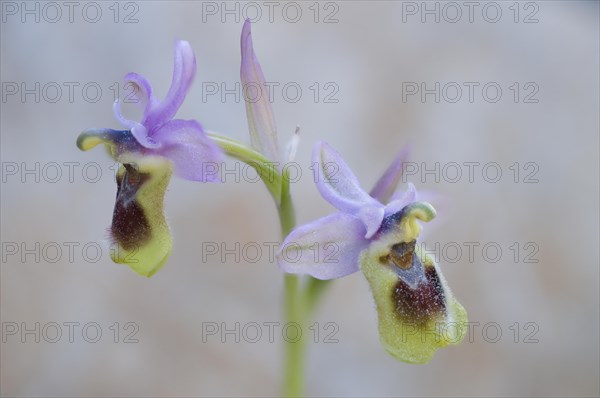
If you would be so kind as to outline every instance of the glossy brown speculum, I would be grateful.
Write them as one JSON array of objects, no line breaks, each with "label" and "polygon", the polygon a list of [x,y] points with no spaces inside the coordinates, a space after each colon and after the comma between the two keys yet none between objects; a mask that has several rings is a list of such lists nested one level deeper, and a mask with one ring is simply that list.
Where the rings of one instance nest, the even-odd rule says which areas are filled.
[{"label": "glossy brown speculum", "polygon": [[395,313],[405,322],[413,323],[417,326],[423,326],[429,321],[445,314],[445,296],[442,284],[433,265],[424,265],[415,252],[416,241],[402,242],[392,246],[389,254],[380,258],[381,262],[393,268],[398,276],[398,280],[392,290],[391,299],[394,304]]},{"label": "glossy brown speculum", "polygon": [[125,173],[118,173],[116,179],[118,188],[111,227],[111,236],[117,242],[126,250],[133,250],[148,241],[151,237],[151,228],[143,208],[137,200],[136,195],[141,187],[150,177],[148,174],[139,172],[134,166],[124,163]]}]

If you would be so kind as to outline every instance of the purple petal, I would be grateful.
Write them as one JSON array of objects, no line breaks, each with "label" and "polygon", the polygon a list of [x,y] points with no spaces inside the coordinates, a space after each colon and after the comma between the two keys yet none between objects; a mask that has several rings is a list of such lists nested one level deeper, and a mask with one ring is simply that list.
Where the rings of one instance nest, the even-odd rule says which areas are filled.
[{"label": "purple petal", "polygon": [[139,144],[146,148],[157,148],[159,145],[148,137],[148,133],[145,126],[137,122],[127,119],[122,115],[120,107],[120,102],[118,98],[113,104],[113,112],[118,121],[124,126],[129,129]]},{"label": "purple petal", "polygon": [[139,123],[125,118],[122,114],[120,100],[116,99],[113,104],[113,113],[116,119],[125,127],[129,129],[131,129],[136,126],[140,124]]},{"label": "purple petal", "polygon": [[360,209],[358,216],[363,223],[366,228],[366,233],[364,237],[369,240],[379,229],[384,218],[384,207],[380,206],[368,206]]},{"label": "purple petal", "polygon": [[348,275],[359,270],[358,260],[360,252],[367,247],[369,242],[362,237],[365,233],[365,229],[361,221],[354,217],[344,213],[335,213],[294,229],[286,238],[277,255],[277,260],[280,268],[287,273],[302,274],[308,274],[319,279],[332,279]]},{"label": "purple petal", "polygon": [[252,146],[269,159],[273,161],[280,161],[280,157],[277,139],[277,133],[269,96],[269,91],[265,85],[265,79],[260,65],[253,48],[251,33],[251,24],[249,20],[245,20],[241,36],[241,67],[240,72],[244,96]]},{"label": "purple petal", "polygon": [[408,147],[404,147],[377,182],[369,194],[382,203],[387,203],[395,190],[403,173],[403,164],[406,160],[410,151]]},{"label": "purple petal", "polygon": [[356,177],[340,155],[331,146],[324,142],[317,142],[313,149],[313,166],[316,166],[316,184],[319,191],[326,200],[341,211],[352,214],[357,215],[363,207],[382,207],[384,206],[374,199],[362,189]]},{"label": "purple petal", "polygon": [[392,196],[390,203],[386,206],[385,211],[385,216],[396,213],[401,210],[409,204],[414,202],[418,200],[418,195],[415,186],[409,182],[407,190],[403,191],[398,188]]},{"label": "purple petal", "polygon": [[141,108],[144,112],[144,117],[152,107],[156,105],[156,100],[152,94],[152,88],[150,84],[146,78],[136,73],[131,73],[126,74],[124,78],[126,84],[127,89],[128,84],[132,84],[134,88],[134,92],[133,94],[135,101]]},{"label": "purple petal", "polygon": [[176,113],[184,100],[195,75],[196,69],[196,63],[195,56],[191,47],[187,41],[177,41],[175,48],[174,69],[172,83],[168,93],[164,100],[151,106],[147,111],[142,122],[149,130],[149,135],[153,136],[155,128],[158,128],[171,119]]},{"label": "purple petal", "polygon": [[174,163],[176,174],[188,180],[207,182],[218,182],[219,176],[216,171],[223,155],[222,151],[212,140],[208,138],[201,125],[196,120],[171,120],[163,125],[160,129],[156,131],[154,137],[161,145],[156,153],[169,159]]}]

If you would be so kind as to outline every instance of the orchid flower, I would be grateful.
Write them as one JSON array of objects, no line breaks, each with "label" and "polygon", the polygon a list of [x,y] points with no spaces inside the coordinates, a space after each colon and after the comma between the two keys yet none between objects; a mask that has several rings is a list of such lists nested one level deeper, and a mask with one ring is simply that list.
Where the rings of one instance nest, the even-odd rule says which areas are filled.
[{"label": "orchid flower", "polygon": [[172,238],[163,212],[163,200],[172,172],[188,180],[207,182],[216,181],[218,177],[213,167],[205,167],[209,164],[215,165],[221,160],[222,151],[206,134],[201,125],[196,120],[179,120],[173,118],[186,97],[196,72],[196,60],[190,45],[187,41],[178,41],[175,46],[175,57],[172,84],[165,98],[161,101],[154,97],[150,83],[141,74],[128,73],[123,79],[136,88],[138,102],[144,111],[140,122],[128,120],[121,114],[119,100],[115,101],[113,109],[117,120],[124,126],[125,130],[101,129],[89,129],[80,134],[76,143],[81,150],[87,150],[104,143],[113,159],[121,164],[116,177],[118,188],[110,233],[112,242],[111,255],[114,262],[127,264],[140,275],[151,276],[166,262],[172,248]]},{"label": "orchid flower", "polygon": [[[401,170],[402,154],[388,169],[369,194],[362,189],[356,177],[340,155],[328,143],[318,142],[313,149],[313,164],[317,164],[316,185],[322,196],[339,211],[297,228],[287,236],[277,255],[280,268],[287,273],[308,274],[319,279],[338,278],[362,270],[370,285],[378,310],[380,338],[386,350],[397,359],[412,363],[427,363],[438,348],[459,343],[464,336],[464,329],[467,318],[465,310],[454,298],[444,279],[438,266],[416,243],[420,230],[417,220],[428,222],[437,214],[429,203],[418,201],[415,186],[409,183],[407,192],[395,189]],[[323,250],[335,248],[335,259],[330,255],[317,255],[319,249]]]}]

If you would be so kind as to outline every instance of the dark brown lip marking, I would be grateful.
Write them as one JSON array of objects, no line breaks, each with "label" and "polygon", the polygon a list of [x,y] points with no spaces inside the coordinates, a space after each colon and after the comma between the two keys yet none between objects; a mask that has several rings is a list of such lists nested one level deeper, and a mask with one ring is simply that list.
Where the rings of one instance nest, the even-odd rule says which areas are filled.
[{"label": "dark brown lip marking", "polygon": [[118,174],[116,178],[118,188],[111,227],[111,236],[126,250],[133,250],[139,247],[151,239],[151,228],[141,205],[137,202],[136,195],[141,186],[151,177],[146,173],[140,173],[134,165],[124,164],[125,172],[121,175]]},{"label": "dark brown lip marking", "polygon": [[396,314],[405,322],[412,323],[419,327],[423,327],[429,321],[445,314],[445,296],[442,285],[434,266],[424,266],[414,252],[416,241],[404,242],[393,245],[389,254],[380,258],[381,262],[393,267],[398,277],[398,281],[393,288],[391,297]]},{"label": "dark brown lip marking", "polygon": [[392,295],[392,299],[395,305],[396,313],[405,321],[414,323],[417,327],[422,327],[429,321],[445,314],[445,296],[438,275],[433,267],[427,267],[424,272],[425,280],[418,283],[416,288],[412,288],[400,277],[393,290]]},{"label": "dark brown lip marking", "polygon": [[393,263],[393,265],[405,270],[410,269],[413,265],[413,257],[416,244],[416,240],[409,242],[403,242],[393,245],[389,254],[380,258],[380,262],[385,263]]}]

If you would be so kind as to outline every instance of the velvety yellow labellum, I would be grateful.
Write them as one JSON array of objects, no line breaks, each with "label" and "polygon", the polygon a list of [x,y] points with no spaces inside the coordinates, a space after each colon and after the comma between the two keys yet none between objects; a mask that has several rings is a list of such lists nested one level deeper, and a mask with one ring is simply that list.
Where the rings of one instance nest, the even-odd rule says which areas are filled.
[{"label": "velvety yellow labellum", "polygon": [[156,156],[139,157],[138,163],[123,164],[118,170],[117,177],[118,190],[111,228],[111,235],[113,242],[111,249],[111,257],[114,262],[128,265],[132,269],[140,275],[150,277],[162,267],[170,255],[172,244],[172,237],[164,213],[164,197],[172,172],[171,164],[167,159]]},{"label": "velvety yellow labellum", "polygon": [[437,350],[448,345],[460,343],[466,334],[467,313],[453,296],[437,265],[416,243],[419,229],[414,218],[428,221],[436,215],[430,204],[408,205],[400,212],[389,230],[382,232],[382,236],[360,254],[360,266],[370,285],[377,306],[380,340],[386,351],[399,360],[410,363],[420,364],[429,362]]}]

